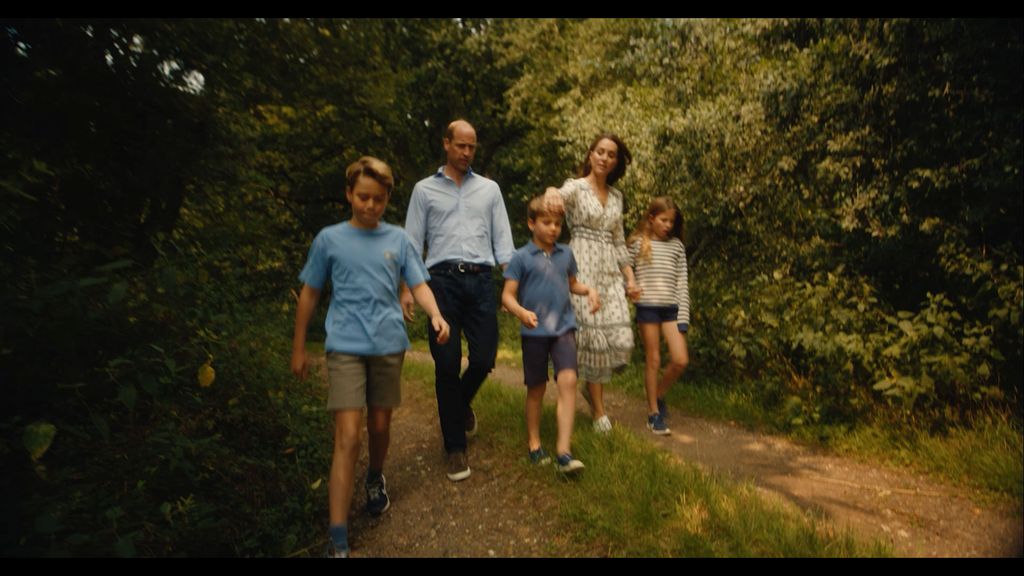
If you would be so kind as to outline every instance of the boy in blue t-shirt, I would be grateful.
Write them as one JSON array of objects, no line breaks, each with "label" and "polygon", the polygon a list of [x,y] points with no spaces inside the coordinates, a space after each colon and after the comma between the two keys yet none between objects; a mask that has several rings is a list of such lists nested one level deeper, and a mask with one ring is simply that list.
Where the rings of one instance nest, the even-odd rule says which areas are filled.
[{"label": "boy in blue t-shirt", "polygon": [[557,416],[558,430],[556,445],[557,466],[560,471],[567,473],[582,469],[585,465],[571,456],[570,447],[575,411],[577,372],[575,331],[577,327],[569,293],[589,297],[591,315],[601,307],[598,292],[577,281],[577,264],[569,246],[557,243],[562,228],[563,214],[550,209],[541,197],[536,197],[528,204],[528,225],[533,237],[531,242],[516,252],[504,274],[505,282],[502,297],[502,304],[523,323],[521,331],[525,383],[527,387],[526,418],[530,461],[544,464],[550,460],[541,446],[540,423],[543,396],[546,390],[548,357],[552,359],[558,388]]},{"label": "boy in blue t-shirt", "polygon": [[413,296],[430,317],[439,342],[447,341],[449,329],[426,282],[430,277],[403,229],[380,221],[393,188],[392,170],[382,161],[366,155],[346,169],[346,196],[352,208],[352,219],[321,230],[312,243],[306,264],[299,277],[304,285],[298,302],[290,370],[302,379],[307,375],[306,331],[327,280],[333,284],[326,324],[326,348],[329,391],[327,408],[334,416],[334,446],[329,485],[330,534],[333,545],[330,556],[348,557],[347,520],[353,492],[355,466],[360,449],[360,433],[363,407],[367,407],[367,428],[369,440],[369,468],[366,479],[367,509],[373,516],[383,513],[390,505],[382,470],[389,443],[392,410],[400,404],[400,374],[406,348],[410,347],[397,292],[402,279],[411,287]]}]

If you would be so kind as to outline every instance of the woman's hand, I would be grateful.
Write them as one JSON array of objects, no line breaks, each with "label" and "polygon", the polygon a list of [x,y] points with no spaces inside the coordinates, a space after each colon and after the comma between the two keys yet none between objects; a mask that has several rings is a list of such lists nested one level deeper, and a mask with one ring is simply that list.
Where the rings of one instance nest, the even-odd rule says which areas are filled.
[{"label": "woman's hand", "polygon": [[635,303],[639,301],[643,294],[643,290],[636,286],[635,282],[629,282],[626,284],[625,291],[627,296],[631,301]]}]

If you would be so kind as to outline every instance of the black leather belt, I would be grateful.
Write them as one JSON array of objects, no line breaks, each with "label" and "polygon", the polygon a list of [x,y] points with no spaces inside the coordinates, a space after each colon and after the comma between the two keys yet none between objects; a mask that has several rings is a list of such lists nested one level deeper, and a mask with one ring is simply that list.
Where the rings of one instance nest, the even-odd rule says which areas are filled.
[{"label": "black leather belt", "polygon": [[493,266],[463,262],[442,262],[429,268],[429,273],[448,273],[471,274],[490,273]]}]

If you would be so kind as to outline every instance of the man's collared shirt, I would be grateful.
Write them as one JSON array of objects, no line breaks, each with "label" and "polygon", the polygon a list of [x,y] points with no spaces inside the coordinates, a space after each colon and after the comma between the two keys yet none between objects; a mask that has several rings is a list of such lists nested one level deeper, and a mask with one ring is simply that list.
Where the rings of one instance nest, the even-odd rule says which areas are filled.
[{"label": "man's collared shirt", "polygon": [[430,267],[442,262],[457,261],[493,266],[508,263],[515,251],[507,213],[499,186],[493,180],[477,175],[470,169],[463,180],[461,188],[452,178],[445,175],[443,165],[435,174],[420,181],[414,186],[407,215],[405,229],[415,248],[423,254],[424,242],[427,247],[426,267]]}]

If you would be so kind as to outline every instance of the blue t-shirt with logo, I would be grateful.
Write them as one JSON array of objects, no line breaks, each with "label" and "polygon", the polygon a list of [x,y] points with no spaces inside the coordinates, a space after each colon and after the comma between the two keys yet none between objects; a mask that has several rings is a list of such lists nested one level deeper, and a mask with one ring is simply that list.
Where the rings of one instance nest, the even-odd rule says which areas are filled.
[{"label": "blue t-shirt with logo", "polygon": [[550,256],[532,241],[516,251],[505,272],[503,277],[519,282],[517,299],[522,307],[535,313],[538,319],[538,327],[531,329],[521,326],[521,334],[527,336],[560,336],[577,328],[574,310],[571,304],[568,279],[577,275],[577,265],[570,246],[563,244],[556,244]]},{"label": "blue t-shirt with logo", "polygon": [[429,274],[404,230],[396,226],[381,222],[373,229],[356,228],[347,221],[323,229],[316,236],[310,249],[306,264],[299,276],[303,283],[320,291],[329,279],[332,289],[326,323],[326,350],[354,355],[371,356],[394,354],[408,349],[409,342],[398,296],[398,287],[403,279],[411,289],[429,280]]}]

